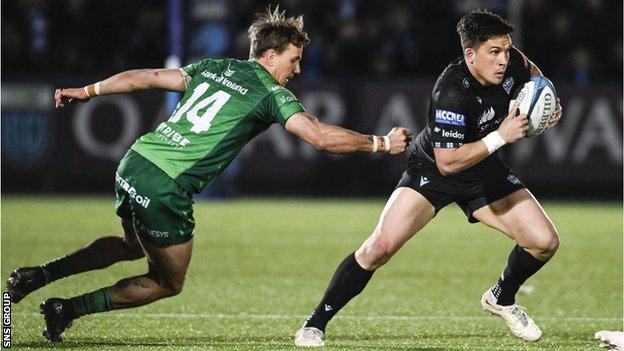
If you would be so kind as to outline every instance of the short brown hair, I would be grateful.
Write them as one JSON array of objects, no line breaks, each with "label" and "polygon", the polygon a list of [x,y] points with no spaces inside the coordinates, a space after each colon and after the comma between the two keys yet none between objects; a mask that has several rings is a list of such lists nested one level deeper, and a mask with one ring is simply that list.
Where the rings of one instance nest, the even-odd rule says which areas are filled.
[{"label": "short brown hair", "polygon": [[278,5],[273,12],[269,6],[266,12],[256,14],[256,19],[250,26],[248,30],[248,37],[250,41],[250,58],[256,58],[262,56],[268,49],[274,49],[277,53],[281,53],[287,48],[288,44],[292,44],[297,47],[300,48],[310,43],[307,33],[303,29],[303,16],[296,17],[285,17],[284,11],[280,11]]},{"label": "short brown hair", "polygon": [[494,37],[509,34],[514,32],[514,26],[498,15],[485,10],[475,10],[461,18],[457,25],[457,33],[459,34],[461,43],[463,49],[470,48],[477,49],[481,44]]}]

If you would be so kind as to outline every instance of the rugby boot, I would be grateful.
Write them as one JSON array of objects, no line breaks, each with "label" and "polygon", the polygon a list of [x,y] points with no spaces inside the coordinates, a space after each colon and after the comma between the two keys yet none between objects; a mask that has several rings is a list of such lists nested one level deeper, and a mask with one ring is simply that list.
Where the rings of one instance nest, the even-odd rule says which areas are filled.
[{"label": "rugby boot", "polygon": [[68,328],[71,327],[73,319],[73,307],[70,301],[68,300],[57,298],[50,298],[42,303],[40,306],[40,311],[44,316],[46,324],[46,329],[42,332],[45,339],[52,342],[62,342],[61,334]]},{"label": "rugby boot", "polygon": [[527,341],[536,341],[541,338],[542,332],[532,319],[528,316],[524,310],[524,308],[516,304],[505,306],[497,304],[497,300],[490,288],[482,295],[481,303],[485,311],[489,312],[504,319],[510,329],[514,335]]},{"label": "rugby boot", "polygon": [[301,347],[324,347],[323,332],[317,328],[311,327],[305,327],[305,325],[296,332],[295,337],[295,345]]},{"label": "rugby boot", "polygon": [[620,331],[600,331],[595,333],[594,338],[601,340],[600,346],[608,350],[613,351],[624,351],[624,332]]},{"label": "rugby boot", "polygon": [[11,298],[11,303],[18,303],[26,296],[32,292],[46,285],[45,276],[42,267],[36,266],[38,267],[21,267],[13,271],[10,275],[7,281],[7,290]]}]

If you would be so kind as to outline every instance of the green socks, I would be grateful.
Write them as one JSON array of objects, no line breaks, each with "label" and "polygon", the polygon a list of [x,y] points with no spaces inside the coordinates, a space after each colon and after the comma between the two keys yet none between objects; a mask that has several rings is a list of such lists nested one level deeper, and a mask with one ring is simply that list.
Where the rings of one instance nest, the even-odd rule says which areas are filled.
[{"label": "green socks", "polygon": [[61,257],[46,263],[42,264],[41,267],[45,276],[46,282],[48,284],[54,281],[68,276],[72,274],[72,271],[68,256],[63,256]]},{"label": "green socks", "polygon": [[75,318],[89,314],[108,311],[113,309],[113,307],[109,295],[109,286],[95,291],[71,298],[70,300],[75,310]]},{"label": "green socks", "polygon": [[[84,315],[112,310],[113,307],[109,297],[109,288],[107,287],[95,291],[71,298],[70,301],[73,307],[75,316],[71,317],[76,318]],[[54,281],[71,275],[74,271],[68,256],[63,256],[61,257],[41,265],[45,279],[48,284]]]}]

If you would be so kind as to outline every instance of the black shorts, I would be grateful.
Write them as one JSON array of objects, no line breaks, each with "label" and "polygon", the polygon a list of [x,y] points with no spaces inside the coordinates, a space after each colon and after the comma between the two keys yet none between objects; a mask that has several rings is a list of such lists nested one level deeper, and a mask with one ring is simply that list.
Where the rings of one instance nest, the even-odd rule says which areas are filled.
[{"label": "black shorts", "polygon": [[470,223],[478,223],[477,219],[472,216],[474,211],[488,204],[496,201],[518,190],[525,188],[521,181],[515,176],[505,164],[498,162],[489,167],[482,177],[475,177],[469,181],[459,180],[455,177],[447,177],[440,174],[433,163],[417,160],[411,162],[398,184],[397,187],[409,187],[423,195],[435,208],[436,213],[448,204],[455,202],[462,208]]}]

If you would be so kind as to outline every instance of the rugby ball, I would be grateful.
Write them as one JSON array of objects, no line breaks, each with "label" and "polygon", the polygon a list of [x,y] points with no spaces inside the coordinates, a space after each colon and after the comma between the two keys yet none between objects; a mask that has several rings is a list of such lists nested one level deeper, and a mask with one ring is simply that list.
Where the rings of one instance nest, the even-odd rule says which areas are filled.
[{"label": "rugby ball", "polygon": [[525,114],[529,120],[529,126],[526,137],[532,137],[540,135],[548,126],[549,122],[553,116],[556,108],[557,100],[555,88],[551,81],[545,77],[541,76],[535,76],[529,81],[515,91],[509,105],[510,112],[517,107],[521,114]]}]

